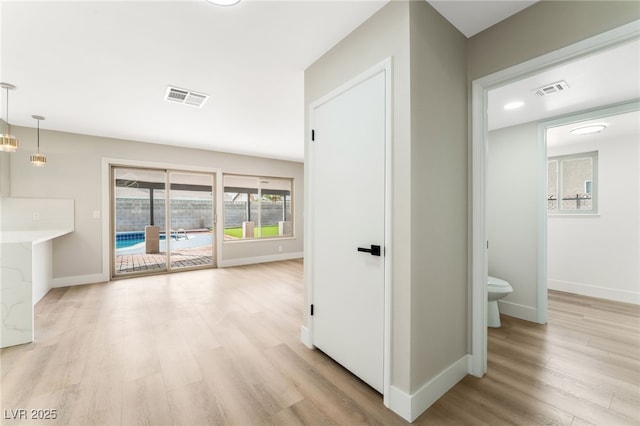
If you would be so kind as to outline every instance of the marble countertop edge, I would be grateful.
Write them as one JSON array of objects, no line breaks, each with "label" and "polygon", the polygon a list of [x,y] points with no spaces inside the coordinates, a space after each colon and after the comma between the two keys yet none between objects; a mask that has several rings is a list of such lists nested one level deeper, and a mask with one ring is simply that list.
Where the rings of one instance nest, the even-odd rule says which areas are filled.
[{"label": "marble countertop edge", "polygon": [[32,230],[8,230],[0,232],[0,243],[30,243],[35,244],[56,238],[74,231],[74,228],[58,228],[54,229]]}]

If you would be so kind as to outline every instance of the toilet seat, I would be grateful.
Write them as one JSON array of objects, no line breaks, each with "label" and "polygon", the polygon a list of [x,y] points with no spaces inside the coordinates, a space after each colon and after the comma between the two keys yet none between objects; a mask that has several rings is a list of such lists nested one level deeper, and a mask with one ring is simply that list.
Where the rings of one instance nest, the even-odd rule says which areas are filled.
[{"label": "toilet seat", "polygon": [[511,292],[513,289],[510,284],[506,281],[495,277],[489,276],[487,279],[487,289],[490,291],[494,291],[502,293],[507,291]]},{"label": "toilet seat", "polygon": [[510,287],[510,284],[506,281],[495,277],[489,276],[488,277],[488,286],[491,286],[499,288],[506,288]]}]

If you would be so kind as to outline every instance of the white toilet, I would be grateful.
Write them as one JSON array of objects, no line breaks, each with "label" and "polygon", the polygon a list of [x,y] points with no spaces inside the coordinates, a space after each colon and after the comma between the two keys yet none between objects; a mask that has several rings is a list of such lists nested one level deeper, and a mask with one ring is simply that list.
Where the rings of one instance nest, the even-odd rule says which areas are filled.
[{"label": "white toilet", "polygon": [[500,327],[501,325],[497,301],[514,291],[513,289],[507,281],[494,277],[488,275],[488,297],[487,320],[488,327]]}]

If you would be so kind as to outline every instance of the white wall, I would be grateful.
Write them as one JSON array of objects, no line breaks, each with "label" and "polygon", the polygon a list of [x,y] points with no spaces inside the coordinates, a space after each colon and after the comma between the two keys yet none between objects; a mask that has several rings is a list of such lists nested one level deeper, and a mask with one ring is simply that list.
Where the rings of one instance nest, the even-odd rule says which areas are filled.
[{"label": "white wall", "polygon": [[[548,215],[547,220],[547,288],[631,303],[640,303],[640,153],[638,134],[624,138],[566,146],[547,150],[547,155],[552,156],[594,151],[599,151],[598,215]],[[501,313],[535,322],[536,294],[538,274],[538,185],[545,177],[540,171],[539,162],[541,151],[537,122],[490,131],[487,182],[487,230],[489,241],[489,274],[507,280],[515,291],[500,302]]]},{"label": "white wall", "polygon": [[467,129],[465,125],[467,115],[466,78],[466,39],[426,2],[411,2],[411,233],[412,306],[411,311],[412,393],[416,392],[429,380],[448,368],[454,360],[458,360],[468,353],[467,342],[468,309],[467,250]]},{"label": "white wall", "polygon": [[508,281],[515,291],[500,301],[500,309],[502,313],[531,321],[536,321],[539,233],[538,228],[539,184],[544,177],[540,174],[541,144],[538,139],[538,123],[529,123],[492,131],[488,135],[489,146],[488,155],[486,213],[487,232],[489,243],[489,274]]},{"label": "white wall", "polygon": [[549,215],[548,220],[548,288],[619,301],[640,304],[640,132],[621,138],[606,138],[606,130],[602,135],[605,140],[576,144],[547,150],[549,156],[563,155],[583,152],[598,151],[598,214],[585,216],[573,215]]},{"label": "white wall", "polygon": [[[41,152],[47,156],[47,165],[41,169],[31,166],[28,161],[31,151],[35,150],[35,129],[12,126],[12,131],[22,141],[18,152],[0,154],[9,158],[10,182],[10,196],[33,198],[63,198],[75,200],[75,232],[56,239],[53,245],[53,276],[56,286],[88,283],[107,279],[108,271],[103,270],[103,260],[108,254],[103,251],[103,229],[109,218],[104,215],[95,220],[94,212],[102,212],[103,179],[102,158],[113,158],[131,161],[150,162],[175,165],[179,168],[190,167],[220,169],[225,173],[248,174],[291,178],[295,180],[294,192],[295,238],[278,240],[222,243],[222,261],[240,263],[269,258],[301,256],[303,248],[303,164],[299,163],[191,149],[45,130],[40,130]],[[6,159],[2,164],[4,172]]]},{"label": "white wall", "polygon": [[[393,121],[392,138],[392,327],[391,336],[392,354],[390,407],[405,418],[413,419],[467,372],[468,300],[467,263],[467,151],[466,39],[426,2],[399,2],[391,2],[305,71],[305,106],[388,57],[393,59],[392,106]],[[307,298],[311,287],[307,282]]]},{"label": "white wall", "polygon": [[[308,68],[305,72],[305,117],[308,122],[308,105],[388,57],[392,57],[393,77],[392,90],[394,123],[392,136],[393,152],[392,189],[394,201],[393,205],[392,244],[393,248],[392,261],[393,302],[392,335],[392,385],[408,393],[411,386],[409,354],[410,350],[411,257],[410,252],[411,229],[410,202],[411,198],[410,173],[411,152],[410,145],[410,127],[409,4],[405,2],[391,2],[383,8]],[[305,296],[305,306],[309,305],[312,288],[307,280]],[[304,324],[308,326],[310,321],[305,308]],[[309,125],[306,121],[305,126],[307,136],[309,133]]]}]

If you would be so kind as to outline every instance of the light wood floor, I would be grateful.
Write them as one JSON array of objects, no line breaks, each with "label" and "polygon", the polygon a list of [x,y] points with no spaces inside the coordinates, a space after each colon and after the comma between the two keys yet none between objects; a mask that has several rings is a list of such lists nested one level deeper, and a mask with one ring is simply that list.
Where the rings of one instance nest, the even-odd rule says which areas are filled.
[{"label": "light wood floor", "polygon": [[[36,343],[1,350],[1,382],[2,424],[135,425],[275,424],[280,425],[313,424],[407,424],[383,406],[382,397],[319,351],[308,350],[299,340],[302,311],[302,262],[285,262],[121,280],[109,283],[54,289],[36,306]],[[420,425],[498,425],[505,424],[640,425],[639,401],[640,373],[639,307],[551,292],[549,302],[551,319],[546,327],[503,316],[503,328],[489,330],[489,373],[482,380],[468,376],[414,422]],[[10,420],[18,409],[56,410],[56,420]]]}]

